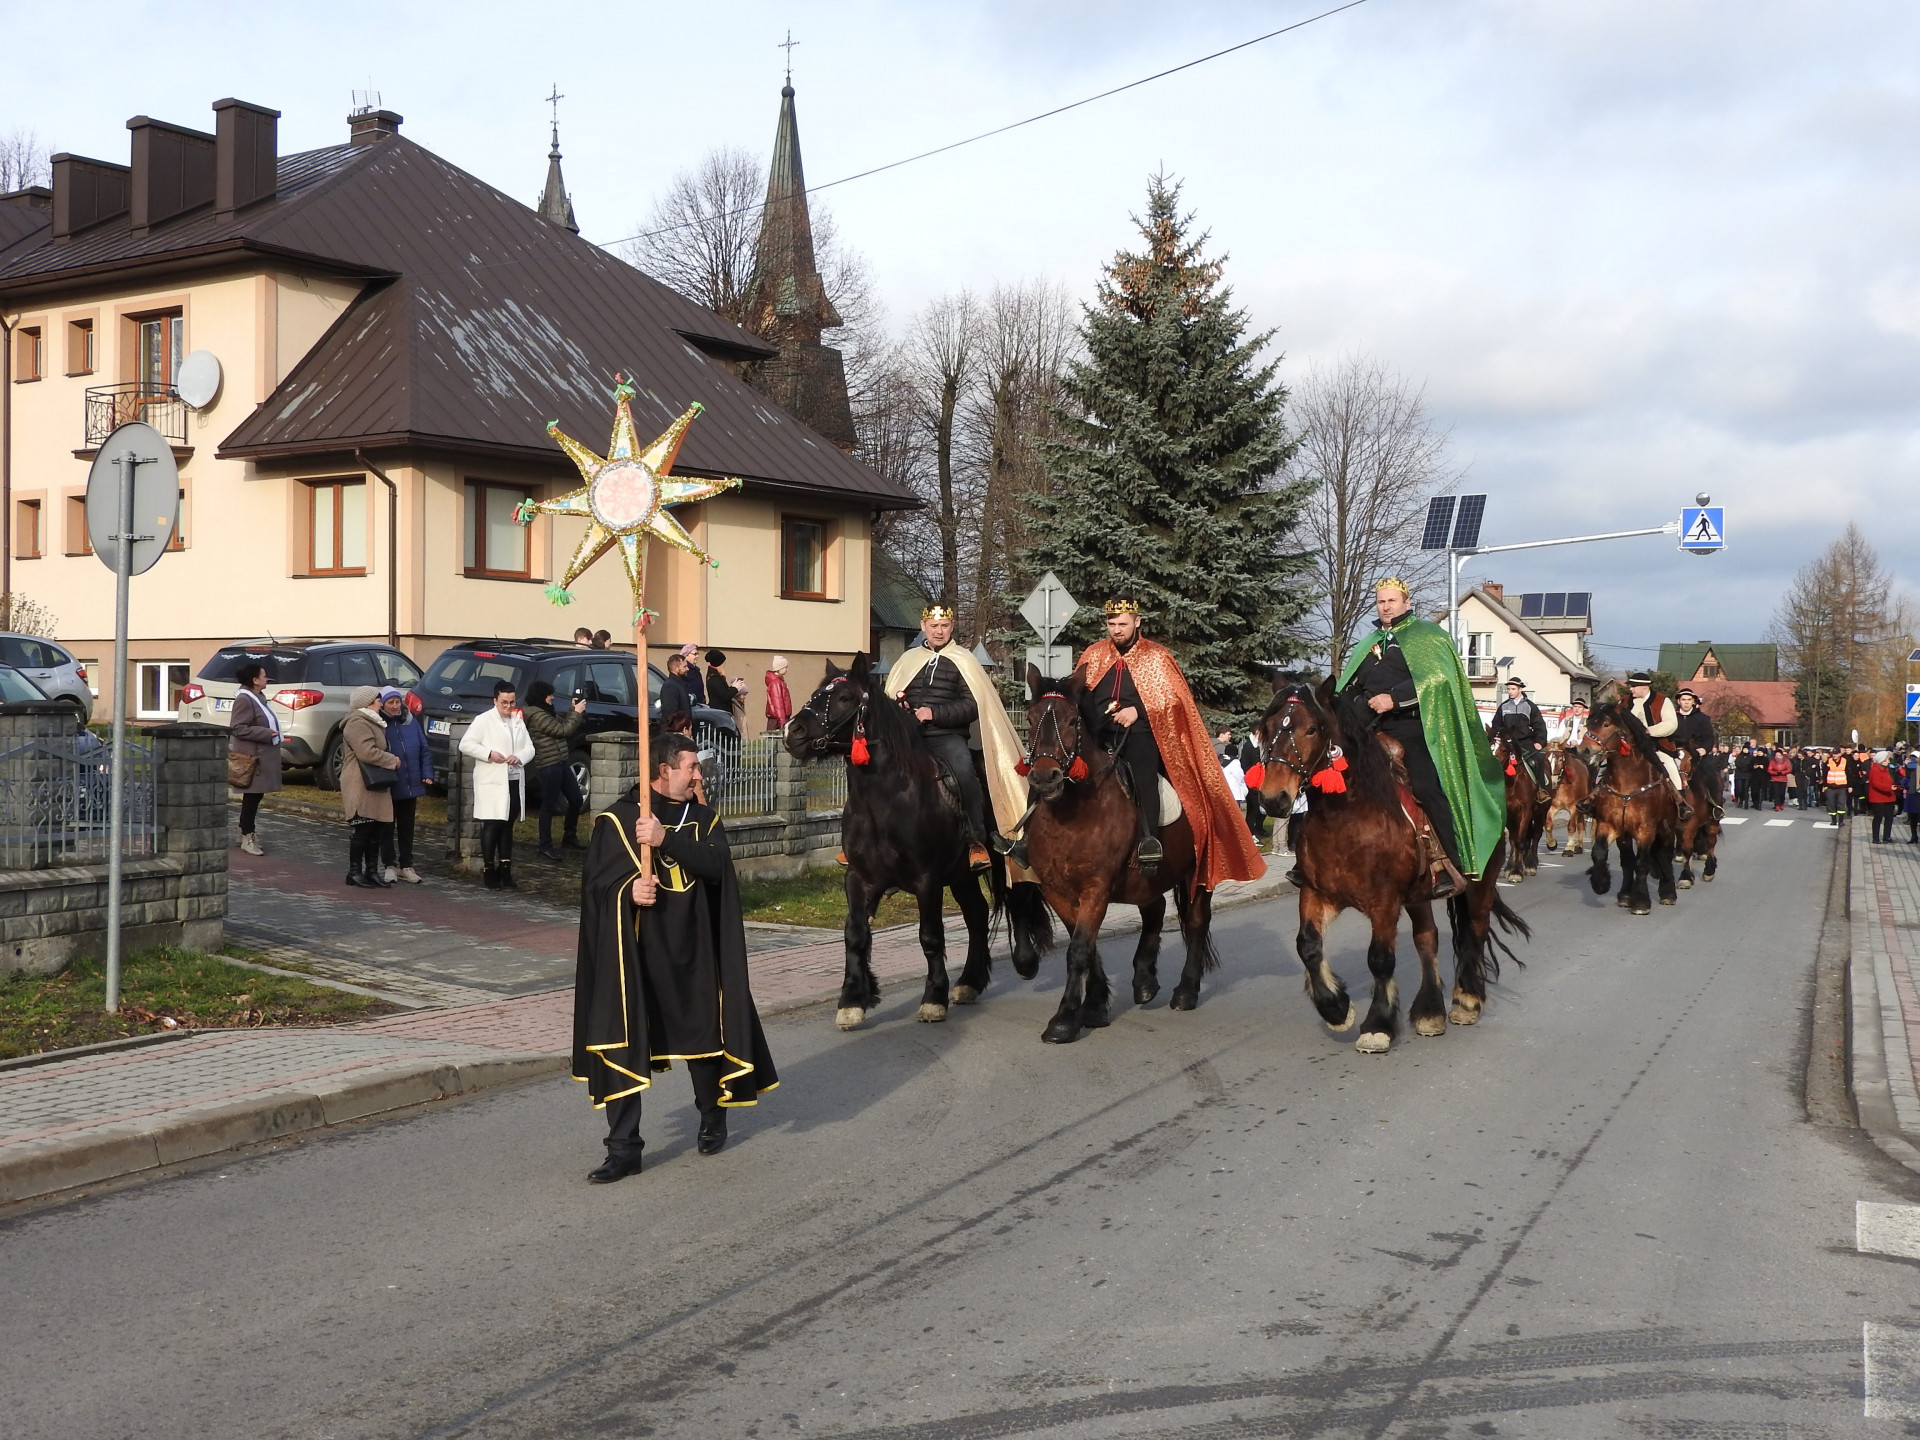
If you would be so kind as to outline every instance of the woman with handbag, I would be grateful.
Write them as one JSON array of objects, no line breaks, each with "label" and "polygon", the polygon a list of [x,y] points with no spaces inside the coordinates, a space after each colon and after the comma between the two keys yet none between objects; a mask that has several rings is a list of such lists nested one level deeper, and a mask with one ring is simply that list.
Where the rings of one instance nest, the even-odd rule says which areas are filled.
[{"label": "woman with handbag", "polygon": [[269,682],[264,664],[249,661],[234,673],[240,689],[234,698],[230,719],[229,786],[242,794],[239,822],[239,849],[255,857],[264,854],[254,831],[262,795],[282,789],[281,728],[264,692]]},{"label": "woman with handbag", "polygon": [[379,866],[382,841],[393,822],[392,788],[399,778],[402,760],[388,749],[385,740],[385,721],[377,707],[377,693],[373,686],[359,686],[349,696],[350,712],[341,729],[343,759],[340,782],[343,811],[350,830],[349,869],[345,884],[363,888],[390,888]]}]

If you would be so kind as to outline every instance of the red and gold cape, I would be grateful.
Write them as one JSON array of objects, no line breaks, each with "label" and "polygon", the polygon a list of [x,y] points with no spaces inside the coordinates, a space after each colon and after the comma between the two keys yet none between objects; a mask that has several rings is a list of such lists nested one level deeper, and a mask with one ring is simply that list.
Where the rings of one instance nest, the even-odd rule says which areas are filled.
[{"label": "red and gold cape", "polygon": [[[1195,701],[1172,653],[1165,646],[1142,637],[1134,641],[1123,660],[1142,699],[1167,774],[1193,830],[1201,885],[1211,891],[1223,880],[1253,880],[1265,875],[1265,866],[1229,788]],[[1090,689],[1123,657],[1111,640],[1102,639],[1089,646],[1079,660],[1085,683]]]}]

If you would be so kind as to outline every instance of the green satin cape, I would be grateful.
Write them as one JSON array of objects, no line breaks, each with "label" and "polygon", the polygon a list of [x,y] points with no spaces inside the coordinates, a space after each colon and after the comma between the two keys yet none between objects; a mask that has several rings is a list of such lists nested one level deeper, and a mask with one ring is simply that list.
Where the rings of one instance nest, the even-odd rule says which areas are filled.
[{"label": "green satin cape", "polygon": [[1466,874],[1475,879],[1484,871],[1505,829],[1505,784],[1474,703],[1468,679],[1448,633],[1437,624],[1408,615],[1388,630],[1377,629],[1360,641],[1350,653],[1338,683],[1343,690],[1372,646],[1391,638],[1398,642],[1416,684],[1424,737],[1452,812]]}]

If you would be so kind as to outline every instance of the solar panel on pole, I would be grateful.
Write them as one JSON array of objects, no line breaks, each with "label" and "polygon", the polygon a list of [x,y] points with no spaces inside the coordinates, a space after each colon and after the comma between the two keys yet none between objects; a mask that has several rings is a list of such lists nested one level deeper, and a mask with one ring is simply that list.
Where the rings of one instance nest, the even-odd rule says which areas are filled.
[{"label": "solar panel on pole", "polygon": [[1431,497],[1420,549],[1429,551],[1446,549],[1457,497],[1444,495]]},{"label": "solar panel on pole", "polygon": [[1482,494],[1461,496],[1458,511],[1454,522],[1450,548],[1457,550],[1472,549],[1478,545],[1487,496]]}]

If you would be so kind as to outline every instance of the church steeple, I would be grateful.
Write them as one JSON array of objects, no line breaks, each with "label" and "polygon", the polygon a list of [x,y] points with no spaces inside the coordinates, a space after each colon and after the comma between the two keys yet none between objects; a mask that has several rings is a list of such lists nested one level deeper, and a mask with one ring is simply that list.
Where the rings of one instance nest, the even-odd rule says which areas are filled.
[{"label": "church steeple", "polygon": [[542,219],[577,234],[579,229],[563,179],[557,129],[557,103],[561,98],[556,85],[548,100],[554,107],[548,169],[545,186],[537,208]]},{"label": "church steeple", "polygon": [[825,291],[815,256],[798,131],[794,89],[789,82],[783,88],[756,257],[756,272],[748,297],[748,327],[781,351],[777,357],[754,365],[747,378],[763,393],[845,450],[856,443],[840,351],[822,344],[822,331],[844,323]]}]

